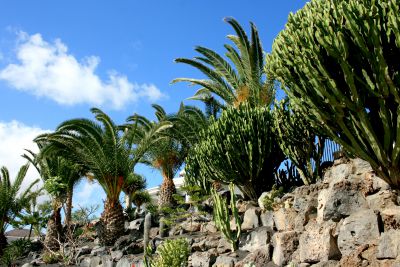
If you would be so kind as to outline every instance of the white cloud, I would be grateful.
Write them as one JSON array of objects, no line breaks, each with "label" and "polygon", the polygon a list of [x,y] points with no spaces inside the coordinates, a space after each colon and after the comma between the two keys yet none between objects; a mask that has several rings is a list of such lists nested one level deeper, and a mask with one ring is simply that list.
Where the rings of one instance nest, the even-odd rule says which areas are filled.
[{"label": "white cloud", "polygon": [[137,101],[141,98],[145,98],[154,101],[161,98],[165,95],[153,84],[140,84],[130,82],[126,76],[114,71],[109,71],[108,76],[106,80],[102,80],[95,72],[100,62],[100,58],[95,56],[89,56],[79,60],[68,52],[68,48],[59,38],[51,43],[44,40],[40,34],[29,35],[21,31],[16,48],[16,53],[17,63],[10,64],[0,71],[0,79],[8,82],[10,86],[18,90],[29,92],[39,97],[46,97],[51,99],[62,105],[71,105],[85,103],[97,106],[109,105],[117,109],[121,108],[129,103]]},{"label": "white cloud", "polygon": [[[103,201],[106,197],[104,191],[100,185],[96,182],[90,182],[86,180],[82,180],[84,181],[78,185],[75,190],[73,202],[74,204],[74,208],[78,208],[80,204],[80,206],[84,206],[96,204],[100,204],[102,199]],[[102,205],[100,205],[100,209],[103,209]]]},{"label": "white cloud", "polygon": [[[50,131],[35,127],[31,127],[23,124],[17,121],[10,122],[0,122],[0,138],[1,142],[0,151],[0,167],[5,166],[9,170],[11,179],[14,180],[21,166],[28,162],[20,156],[25,153],[25,149],[29,149],[35,152],[38,150],[36,144],[32,141],[37,135]],[[34,167],[30,166],[26,177],[22,186],[22,190],[26,188],[30,183],[39,178],[39,175]]]}]

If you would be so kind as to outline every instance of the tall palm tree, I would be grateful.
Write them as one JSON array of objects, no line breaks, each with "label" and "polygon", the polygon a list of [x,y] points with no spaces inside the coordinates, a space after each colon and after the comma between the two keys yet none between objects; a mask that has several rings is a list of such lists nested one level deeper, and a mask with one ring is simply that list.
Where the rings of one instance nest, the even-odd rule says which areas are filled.
[{"label": "tall palm tree", "polygon": [[5,232],[10,223],[12,223],[15,218],[21,211],[23,207],[29,203],[32,194],[31,190],[34,185],[38,183],[39,179],[36,180],[29,184],[27,188],[21,192],[21,185],[24,180],[29,167],[29,163],[21,167],[14,181],[15,182],[11,182],[8,169],[5,167],[1,167],[0,180],[0,255],[2,255],[4,249],[7,245],[7,240],[5,236]]},{"label": "tall palm tree", "polygon": [[82,171],[79,165],[73,163],[64,157],[49,153],[44,153],[49,150],[50,144],[44,145],[45,143],[37,142],[40,151],[39,153],[35,153],[29,150],[25,150],[29,153],[22,156],[29,160],[35,167],[44,183],[44,187],[51,197],[53,211],[47,223],[47,230],[44,245],[50,250],[58,250],[60,245],[59,241],[62,240],[63,235],[62,231],[61,214],[62,205],[67,201],[68,190],[71,185],[71,181],[75,181],[81,177],[82,177]]},{"label": "tall palm tree", "polygon": [[[201,100],[206,103],[210,100],[210,96],[217,95],[212,100],[214,106],[224,107],[226,105],[232,105],[237,106],[242,102],[247,101],[254,105],[270,105],[273,97],[274,91],[273,83],[266,78],[264,71],[264,58],[263,51],[256,26],[251,22],[251,39],[249,39],[241,25],[233,18],[225,18],[224,21],[231,25],[236,33],[236,35],[228,35],[227,38],[233,42],[234,46],[226,44],[224,46],[226,50],[225,56],[229,59],[225,58],[209,48],[199,46],[194,49],[201,54],[193,59],[181,58],[177,58],[175,62],[187,64],[196,68],[202,72],[208,79],[178,78],[173,80],[172,83],[181,82],[188,82],[201,87],[191,99]],[[218,102],[219,98],[223,103]]]},{"label": "tall palm tree", "polygon": [[114,123],[111,118],[99,109],[93,107],[91,111],[95,115],[96,121],[85,119],[76,119],[68,120],[59,125],[54,133],[39,136],[36,140],[39,141],[43,140],[48,142],[57,144],[58,147],[62,147],[65,151],[69,151],[70,158],[75,162],[85,167],[97,181],[106,193],[106,199],[104,203],[104,210],[101,216],[99,228],[99,237],[101,242],[106,245],[111,244],[124,233],[124,219],[122,207],[119,201],[119,197],[125,182],[130,173],[133,172],[135,164],[138,162],[148,147],[158,140],[158,133],[171,126],[171,123],[167,122],[149,127],[146,132],[141,133],[142,138],[133,140],[130,133],[136,131],[137,125],[129,125],[119,126]]}]

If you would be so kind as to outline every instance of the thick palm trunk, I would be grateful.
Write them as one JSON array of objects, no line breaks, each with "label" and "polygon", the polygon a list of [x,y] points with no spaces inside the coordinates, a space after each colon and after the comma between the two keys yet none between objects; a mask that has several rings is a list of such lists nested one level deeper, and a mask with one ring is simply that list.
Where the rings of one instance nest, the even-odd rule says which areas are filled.
[{"label": "thick palm trunk", "polygon": [[54,251],[58,251],[60,248],[60,243],[62,240],[62,234],[61,213],[61,208],[56,208],[58,209],[54,210],[52,215],[49,220],[47,224],[47,230],[44,242],[45,246],[48,250]]},{"label": "thick palm trunk", "polygon": [[163,175],[163,181],[160,189],[159,200],[159,207],[165,206],[172,205],[174,204],[174,200],[173,196],[176,192],[176,189],[172,178],[164,174]]},{"label": "thick palm trunk", "polygon": [[66,206],[65,223],[68,227],[69,226],[71,222],[72,206],[73,192],[73,188],[69,188],[67,192]]},{"label": "thick palm trunk", "polygon": [[123,210],[122,206],[118,200],[114,201],[109,199],[107,199],[104,206],[104,210],[101,216],[101,221],[100,230],[98,227],[98,232],[99,238],[101,243],[105,245],[113,245],[118,238],[124,234],[124,219]]},{"label": "thick palm trunk", "polygon": [[3,252],[7,245],[7,239],[3,231],[0,231],[0,256],[3,255]]}]

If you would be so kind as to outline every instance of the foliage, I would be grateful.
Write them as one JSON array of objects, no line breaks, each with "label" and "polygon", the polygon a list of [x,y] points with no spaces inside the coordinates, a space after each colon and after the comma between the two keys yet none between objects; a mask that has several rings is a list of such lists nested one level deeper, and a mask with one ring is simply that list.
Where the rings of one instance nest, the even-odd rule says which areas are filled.
[{"label": "foliage", "polygon": [[8,267],[15,266],[13,265],[16,260],[22,256],[26,255],[29,251],[31,246],[31,241],[28,239],[18,239],[14,241],[13,241],[8,245],[4,251],[3,255],[1,255],[0,260],[1,265],[8,266]]},{"label": "foliage", "polygon": [[262,192],[270,190],[275,182],[274,174],[283,160],[284,156],[277,143],[277,139],[273,130],[273,118],[268,107],[252,107],[247,103],[243,103],[237,108],[230,107],[225,110],[219,119],[211,124],[206,131],[202,132],[202,141],[193,147],[187,159],[185,169],[186,173],[185,178],[188,185],[198,185],[209,193],[211,181],[218,181],[226,183],[232,182],[240,188],[246,198],[251,199],[256,201]]},{"label": "foliage", "polygon": [[285,192],[284,193],[283,187],[281,187],[277,188],[275,184],[269,193],[269,194],[264,196],[264,197],[261,201],[263,205],[265,210],[273,210],[273,205],[275,202],[275,198],[279,198],[283,196]]},{"label": "foliage", "polygon": [[145,265],[149,267],[169,267],[173,266],[180,267],[186,267],[188,264],[188,258],[190,254],[190,249],[188,241],[184,238],[174,239],[175,240],[169,239],[164,241],[157,249],[155,256],[150,256],[150,250],[152,249],[147,249],[144,258]]},{"label": "foliage", "polygon": [[46,252],[42,255],[42,259],[44,263],[48,264],[52,264],[60,262],[62,260],[62,256],[58,253]]},{"label": "foliage", "polygon": [[280,166],[280,168],[276,171],[275,175],[276,181],[274,185],[280,188],[282,187],[284,191],[285,192],[289,192],[295,188],[296,187],[304,185],[303,181],[300,176],[298,171],[294,164],[291,161],[287,160]]},{"label": "foliage", "polygon": [[[215,189],[212,190],[212,194],[214,211],[214,221],[217,227],[231,245],[232,251],[236,251],[238,248],[239,239],[241,234],[241,222],[236,205],[236,200],[235,187],[233,183],[230,183],[229,187],[230,191],[230,205],[228,206],[226,199],[221,196]],[[236,229],[231,229],[231,219],[230,214],[231,212],[234,219]]]},{"label": "foliage", "polygon": [[300,111],[290,105],[288,98],[280,102],[276,102],[274,106],[274,123],[276,132],[279,138],[279,145],[283,152],[296,167],[304,184],[309,184],[314,183],[322,178],[321,161],[323,155],[325,143],[325,139],[322,135],[317,135],[316,131],[301,113]]},{"label": "foliage", "polygon": [[291,102],[313,126],[319,129],[350,153],[369,162],[378,175],[394,187],[400,188],[400,135],[399,127],[400,115],[399,111],[400,103],[400,76],[398,60],[400,51],[400,0],[377,1],[367,0],[341,0],[333,1],[313,0],[295,14],[290,14],[285,28],[274,41],[272,52],[267,57],[267,71],[270,77],[274,77],[280,81]]},{"label": "foliage", "polygon": [[96,217],[94,214],[98,211],[99,207],[99,205],[97,204],[92,204],[94,205],[90,205],[84,206],[78,205],[78,209],[73,212],[72,215],[72,221],[76,223],[81,223],[85,225],[89,223],[93,220],[97,218]]},{"label": "foliage", "polygon": [[[199,46],[194,49],[201,54],[193,59],[179,58],[174,61],[187,64],[201,71],[208,79],[177,78],[171,82],[174,83],[184,81],[201,87],[192,99],[203,100],[207,105],[212,99],[213,106],[221,107],[228,106],[237,106],[243,102],[248,102],[254,106],[271,104],[274,92],[272,84],[267,80],[263,71],[264,63],[263,49],[258,35],[258,31],[255,25],[251,22],[251,41],[241,26],[234,18],[225,18],[225,22],[231,25],[237,35],[228,35],[227,38],[234,43],[234,47],[225,43],[226,54],[227,60],[222,56],[210,49]],[[217,99],[211,97],[215,94],[218,98],[222,99],[224,103],[219,103]],[[228,60],[229,60],[234,64],[232,66]]]}]

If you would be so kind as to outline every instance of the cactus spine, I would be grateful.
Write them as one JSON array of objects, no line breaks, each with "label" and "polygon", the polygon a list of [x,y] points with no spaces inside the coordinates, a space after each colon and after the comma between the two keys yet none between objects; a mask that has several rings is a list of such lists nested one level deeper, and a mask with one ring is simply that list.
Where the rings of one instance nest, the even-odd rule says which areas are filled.
[{"label": "cactus spine", "polygon": [[214,206],[214,221],[217,227],[223,235],[231,245],[232,251],[236,251],[238,248],[239,239],[241,234],[241,222],[236,205],[236,196],[234,190],[235,187],[233,183],[230,183],[229,187],[230,191],[230,207],[235,223],[236,229],[231,229],[230,220],[230,214],[228,205],[226,199],[217,193],[215,189],[212,189],[212,196],[214,203],[213,208]]},{"label": "cactus spine", "polygon": [[266,71],[270,78],[279,79],[291,101],[314,126],[319,128],[348,152],[369,162],[378,175],[395,188],[400,188],[400,68],[398,62],[400,55],[400,0],[313,0],[295,14],[290,14],[285,28],[274,41],[272,52],[267,57]]}]

